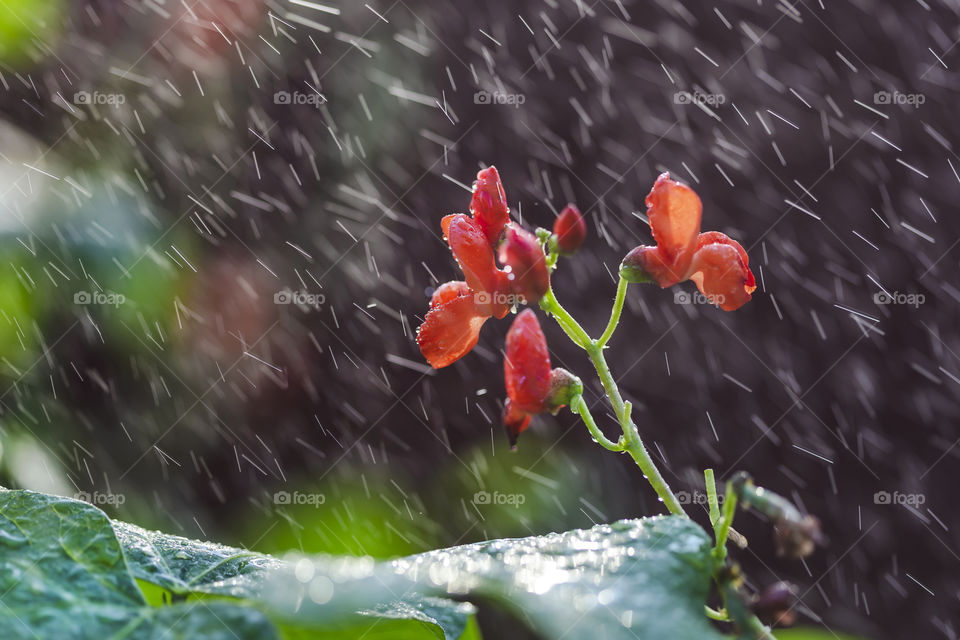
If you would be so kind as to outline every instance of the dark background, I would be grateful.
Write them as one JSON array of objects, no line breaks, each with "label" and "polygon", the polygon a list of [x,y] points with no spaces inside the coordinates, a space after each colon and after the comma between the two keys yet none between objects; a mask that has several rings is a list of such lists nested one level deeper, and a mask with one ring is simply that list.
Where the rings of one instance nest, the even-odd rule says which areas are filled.
[{"label": "dark background", "polygon": [[[0,174],[4,276],[0,282],[1,481],[9,486],[114,497],[107,513],[148,526],[272,552],[290,549],[389,556],[495,537],[531,535],[659,512],[655,496],[629,461],[596,447],[572,414],[539,417],[512,454],[498,423],[504,395],[500,352],[509,322],[489,321],[473,354],[437,374],[426,368],[412,339],[434,286],[459,274],[439,231],[441,215],[468,209],[470,181],[482,166],[498,166],[513,210],[529,226],[548,226],[567,201],[577,202],[589,220],[588,244],[554,276],[556,294],[588,329],[598,334],[609,312],[617,264],[630,247],[650,241],[642,199],[662,170],[694,186],[704,202],[704,230],[724,230],[747,248],[760,286],[752,302],[735,313],[674,303],[674,292],[634,285],[608,358],[644,437],[676,490],[702,496],[704,467],[725,478],[741,468],[820,518],[829,543],[804,563],[776,558],[767,522],[742,514],[736,524],[752,544],[736,556],[756,589],[783,578],[799,584],[807,623],[868,638],[957,637],[958,380],[960,376],[957,133],[958,8],[943,2],[576,2],[328,2],[329,11],[277,1],[7,3],[0,21]],[[543,317],[555,364],[582,375],[600,417],[602,395],[583,354]],[[471,504],[478,489],[524,495],[521,507]],[[316,308],[273,303],[285,289],[323,295]],[[120,306],[75,304],[76,292],[121,292]],[[276,491],[323,494],[323,505],[277,505]],[[484,612],[483,627],[494,638],[515,624]],[[911,504],[877,504],[880,491],[911,497]],[[883,304],[880,293],[917,304]],[[684,98],[704,95],[706,110]]]}]

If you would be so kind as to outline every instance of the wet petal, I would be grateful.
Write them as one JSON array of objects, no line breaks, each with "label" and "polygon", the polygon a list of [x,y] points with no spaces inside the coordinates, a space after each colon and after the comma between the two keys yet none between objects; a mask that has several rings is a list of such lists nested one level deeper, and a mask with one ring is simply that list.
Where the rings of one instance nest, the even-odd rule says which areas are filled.
[{"label": "wet petal", "polygon": [[520,433],[527,429],[531,420],[531,415],[516,408],[516,405],[507,397],[504,407],[502,419],[504,426],[507,431],[511,448],[516,448],[516,444]]},{"label": "wet petal", "polygon": [[432,308],[427,314],[417,333],[417,342],[423,355],[433,368],[437,369],[448,366],[468,353],[477,344],[480,330],[488,315],[483,312],[475,302],[475,297],[472,293],[454,298]]},{"label": "wet petal", "polygon": [[449,301],[460,296],[472,294],[473,292],[465,281],[451,281],[443,284],[434,291],[430,301],[430,308],[432,309]]},{"label": "wet petal", "polygon": [[466,282],[473,291],[491,293],[495,291],[498,283],[497,270],[494,260],[494,253],[481,229],[470,217],[463,214],[456,214],[451,217],[447,226],[447,239],[455,257],[463,270]]},{"label": "wet petal", "polygon": [[695,282],[699,290],[715,304],[725,311],[733,311],[742,306],[751,299],[751,294],[756,288],[753,274],[741,256],[742,246],[727,237],[728,242],[713,242],[706,244],[698,249],[693,260],[690,279]]},{"label": "wet petal", "polygon": [[497,169],[492,166],[479,172],[473,186],[473,194],[470,206],[470,211],[491,246],[496,246],[500,240],[501,234],[505,226],[509,221],[509,212],[503,187]]},{"label": "wet petal", "polygon": [[685,185],[670,179],[669,174],[665,173],[659,176],[646,199],[650,224],[656,246],[656,260],[651,260],[651,266],[654,270],[649,272],[660,285],[665,287],[686,279],[696,246],[700,228],[702,207],[700,199],[692,189]]},{"label": "wet petal", "polygon": [[512,222],[507,226],[504,239],[499,250],[499,259],[502,264],[510,267],[511,291],[524,298],[517,303],[536,304],[546,293],[550,287],[549,273],[544,254],[535,235]]},{"label": "wet petal", "polygon": [[526,309],[516,317],[507,335],[504,371],[507,393],[515,409],[529,413],[541,413],[551,390],[551,365],[547,343],[536,316],[532,310]]}]

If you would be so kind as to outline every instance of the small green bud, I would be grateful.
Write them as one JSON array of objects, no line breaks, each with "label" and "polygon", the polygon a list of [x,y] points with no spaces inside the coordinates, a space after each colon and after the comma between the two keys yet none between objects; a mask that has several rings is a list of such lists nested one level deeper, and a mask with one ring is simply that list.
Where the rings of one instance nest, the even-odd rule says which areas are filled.
[{"label": "small green bud", "polygon": [[562,368],[554,368],[551,373],[551,390],[548,396],[545,404],[548,410],[555,413],[564,406],[571,405],[574,399],[583,394],[583,384],[580,378],[568,371]]}]

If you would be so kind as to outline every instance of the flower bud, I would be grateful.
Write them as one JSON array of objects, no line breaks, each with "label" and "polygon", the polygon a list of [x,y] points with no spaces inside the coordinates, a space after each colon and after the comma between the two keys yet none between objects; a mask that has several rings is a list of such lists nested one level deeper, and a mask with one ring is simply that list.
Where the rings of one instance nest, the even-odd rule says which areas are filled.
[{"label": "flower bud", "polygon": [[486,236],[491,246],[496,247],[500,240],[504,227],[509,221],[509,211],[504,190],[497,169],[492,166],[479,172],[473,186],[473,194],[470,206],[470,212]]},{"label": "flower bud", "polygon": [[765,624],[784,626],[790,626],[796,621],[797,615],[794,609],[798,602],[798,590],[796,586],[786,582],[777,582],[764,589],[754,600],[751,606],[753,613]]},{"label": "flower bud", "polygon": [[523,297],[526,304],[536,304],[550,288],[549,273],[544,254],[534,234],[513,223],[506,225],[505,235],[499,250],[500,263],[510,268],[509,277],[512,291]]},{"label": "flower bud", "polygon": [[629,252],[622,261],[619,271],[620,276],[629,283],[645,283],[654,282],[654,280],[644,267],[647,257],[647,253],[656,248],[645,246],[638,246]]},{"label": "flower bud", "polygon": [[562,255],[569,255],[577,251],[585,240],[587,231],[586,223],[582,215],[575,205],[569,203],[554,222],[553,231],[557,238],[557,248]]},{"label": "flower bud", "polygon": [[559,411],[562,407],[570,405],[575,398],[583,393],[583,384],[579,377],[562,368],[556,368],[551,371],[550,391],[545,403],[546,408],[553,413]]}]

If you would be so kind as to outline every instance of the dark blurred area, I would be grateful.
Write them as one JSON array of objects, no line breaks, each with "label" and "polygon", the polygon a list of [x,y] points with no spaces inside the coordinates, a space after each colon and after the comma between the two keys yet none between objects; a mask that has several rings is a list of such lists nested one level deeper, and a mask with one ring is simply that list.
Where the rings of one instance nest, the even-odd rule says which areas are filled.
[{"label": "dark blurred area", "polygon": [[[630,248],[650,241],[643,198],[660,171],[692,184],[704,202],[703,229],[727,232],[747,249],[760,286],[751,303],[735,313],[679,302],[674,291],[634,285],[608,358],[642,433],[675,490],[686,492],[696,517],[706,523],[702,469],[712,466],[722,480],[741,470],[820,517],[829,544],[803,563],[776,557],[769,524],[745,514],[735,524],[751,545],[737,555],[754,589],[785,579],[800,586],[804,624],[866,638],[957,638],[960,506],[951,484],[958,479],[960,236],[956,98],[960,8],[945,2],[567,1],[481,2],[239,0],[6,2],[0,14],[0,191],[4,277],[0,281],[0,484],[88,497],[114,517],[177,533],[276,553],[289,549],[386,557],[496,537],[533,535],[662,511],[635,465],[594,445],[575,415],[540,416],[512,454],[499,424],[504,393],[501,349],[509,321],[489,321],[473,354],[437,373],[425,366],[413,339],[435,285],[460,276],[439,231],[441,215],[466,210],[476,170],[495,163],[514,213],[527,227],[548,226],[566,202],[576,202],[589,220],[588,245],[559,268],[553,282],[559,299],[591,331],[599,334],[610,311],[618,262]],[[586,358],[545,318],[554,363],[581,375],[602,428],[617,429]],[[512,621],[484,613],[486,637],[517,637]],[[477,504],[477,491],[523,496],[521,504]]]}]

